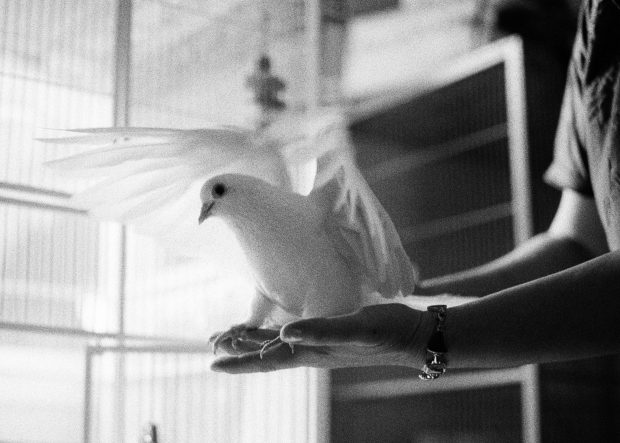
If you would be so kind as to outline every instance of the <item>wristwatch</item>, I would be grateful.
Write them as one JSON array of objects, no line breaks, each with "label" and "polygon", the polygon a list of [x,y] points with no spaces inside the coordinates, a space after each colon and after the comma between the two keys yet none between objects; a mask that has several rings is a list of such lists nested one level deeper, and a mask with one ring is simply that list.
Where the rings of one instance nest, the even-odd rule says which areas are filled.
[{"label": "wristwatch", "polygon": [[436,320],[436,325],[428,343],[426,353],[426,363],[422,369],[422,373],[418,377],[423,380],[434,380],[446,372],[447,364],[447,350],[444,339],[445,322],[447,314],[447,305],[432,305],[427,307],[428,311],[433,313]]}]

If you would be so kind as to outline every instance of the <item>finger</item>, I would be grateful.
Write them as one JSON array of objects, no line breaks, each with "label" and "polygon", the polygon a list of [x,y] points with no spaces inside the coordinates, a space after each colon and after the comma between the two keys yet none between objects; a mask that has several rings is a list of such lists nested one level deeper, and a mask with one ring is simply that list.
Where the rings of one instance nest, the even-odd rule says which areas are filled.
[{"label": "finger", "polygon": [[426,296],[434,295],[438,294],[443,293],[443,291],[439,291],[436,289],[434,289],[432,285],[428,284],[427,283],[427,282],[423,280],[418,282],[415,286],[413,291],[413,295]]},{"label": "finger", "polygon": [[[252,341],[257,343],[261,343],[265,341],[272,340],[279,335],[279,331],[272,329],[248,329],[239,332],[237,338],[248,341]],[[211,335],[209,339],[209,344],[214,344],[219,338],[221,342],[224,338],[234,337],[229,331],[220,331]],[[218,342],[218,346],[220,345]]]},{"label": "finger", "polygon": [[235,339],[231,340],[226,340],[221,343],[218,350],[223,350],[226,354],[233,355],[239,355],[244,353],[253,352],[257,351],[261,349],[261,345],[257,343],[240,339]]},{"label": "finger", "polygon": [[242,354],[238,356],[222,357],[215,360],[211,365],[211,369],[218,372],[224,372],[232,374],[263,372],[269,372],[277,370],[290,368],[303,365],[300,363],[295,363],[296,358],[287,344],[281,343],[265,351],[261,359],[260,351]]},{"label": "finger", "polygon": [[280,332],[280,336],[282,340],[288,343],[300,343],[305,345],[324,346],[340,346],[344,345],[373,346],[379,343],[380,329],[371,323],[364,311],[358,311],[352,314],[334,317],[324,318],[314,318],[298,321],[285,325]]},{"label": "finger", "polygon": [[279,330],[265,329],[255,329],[246,331],[243,337],[243,341],[248,341],[253,342],[257,344],[261,344],[266,341],[271,341],[279,336]]}]

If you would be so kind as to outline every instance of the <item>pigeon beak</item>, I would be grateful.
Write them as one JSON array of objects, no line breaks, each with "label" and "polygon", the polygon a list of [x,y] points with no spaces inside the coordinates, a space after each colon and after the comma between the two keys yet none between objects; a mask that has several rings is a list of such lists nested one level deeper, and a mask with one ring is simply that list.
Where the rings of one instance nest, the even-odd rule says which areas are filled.
[{"label": "pigeon beak", "polygon": [[209,216],[209,213],[212,208],[214,204],[214,202],[210,202],[212,203],[204,203],[202,206],[200,214],[198,219],[198,223],[201,224],[203,223],[205,219]]}]

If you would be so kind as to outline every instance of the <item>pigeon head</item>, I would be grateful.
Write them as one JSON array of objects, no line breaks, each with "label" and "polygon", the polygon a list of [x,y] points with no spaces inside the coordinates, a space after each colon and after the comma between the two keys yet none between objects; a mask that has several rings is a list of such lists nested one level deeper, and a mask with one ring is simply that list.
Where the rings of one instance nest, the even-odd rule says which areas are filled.
[{"label": "pigeon head", "polygon": [[234,217],[240,214],[246,213],[256,207],[258,203],[265,202],[271,198],[276,192],[275,187],[260,179],[248,176],[236,174],[226,174],[211,178],[203,185],[200,194],[202,205],[198,221],[200,225],[203,222],[209,217],[213,215]]}]

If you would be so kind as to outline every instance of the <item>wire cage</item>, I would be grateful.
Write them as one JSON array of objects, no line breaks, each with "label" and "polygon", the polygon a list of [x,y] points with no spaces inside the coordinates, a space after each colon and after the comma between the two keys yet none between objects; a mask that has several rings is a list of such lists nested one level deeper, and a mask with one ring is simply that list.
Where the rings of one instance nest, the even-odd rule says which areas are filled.
[{"label": "wire cage", "polygon": [[268,50],[278,73],[287,80],[286,101],[301,107],[316,95],[318,68],[309,69],[306,55],[317,48],[318,3],[288,0],[283,8],[281,2],[128,0],[0,0],[0,291],[0,442],[91,442],[156,441],[164,442],[321,441],[326,404],[320,401],[326,374],[312,370],[293,370],[271,375],[229,377],[208,371],[212,355],[205,345],[210,334],[244,318],[251,283],[247,275],[229,275],[205,260],[170,255],[153,240],[116,223],[98,221],[70,205],[69,195],[91,184],[88,178],[59,177],[43,167],[41,163],[84,148],[38,144],[35,139],[48,129],[134,125],[138,126],[199,127],[207,122],[246,123],[254,117],[255,107],[245,82],[260,52]]},{"label": "wire cage", "polygon": [[[352,137],[358,149],[360,165],[374,191],[392,217],[407,251],[426,276],[443,275],[485,263],[506,253],[533,234],[532,186],[529,173],[530,153],[525,96],[525,55],[522,39],[512,36],[482,47],[448,63],[421,87],[401,90],[396,99],[370,101],[353,110]],[[453,370],[444,377],[441,384],[416,384],[417,375],[400,368],[378,371],[373,368],[345,368],[332,371],[332,441],[359,441],[362,435],[372,441],[382,434],[387,440],[412,441],[514,441],[537,442],[541,441],[540,382],[538,365],[490,370]],[[406,419],[394,417],[393,410],[399,410]],[[406,189],[410,192],[397,193],[393,189]]]}]

